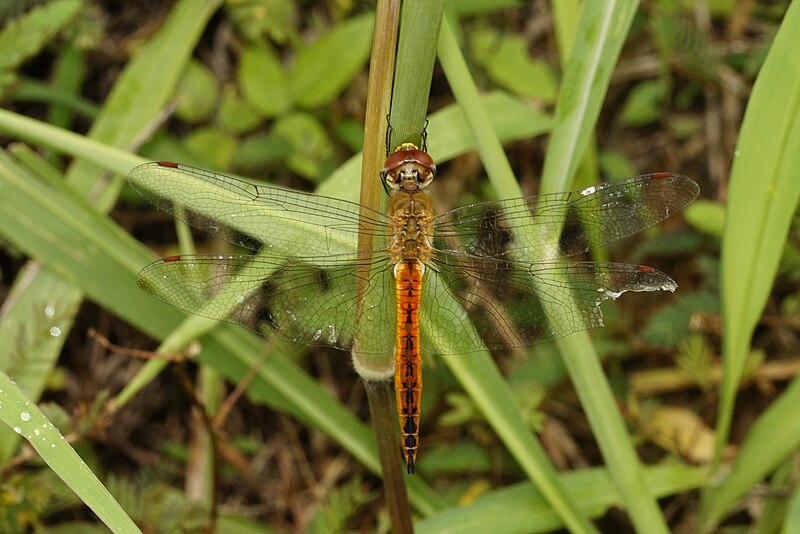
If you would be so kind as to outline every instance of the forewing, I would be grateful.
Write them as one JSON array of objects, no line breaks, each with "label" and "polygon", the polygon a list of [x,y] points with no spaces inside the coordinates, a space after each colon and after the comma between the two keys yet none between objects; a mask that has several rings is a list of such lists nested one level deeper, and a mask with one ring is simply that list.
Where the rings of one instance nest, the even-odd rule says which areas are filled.
[{"label": "forewing", "polygon": [[453,253],[492,258],[504,258],[522,261],[550,260],[559,257],[569,257],[640,231],[655,224],[682,209],[698,196],[699,188],[694,181],[682,175],[662,173],[640,176],[587,188],[580,191],[486,202],[455,209],[436,217],[434,223],[434,244],[437,249]]},{"label": "forewing", "polygon": [[[259,334],[305,345],[334,347],[343,350],[352,350],[354,339],[358,338],[358,350],[365,353],[385,353],[393,349],[395,332],[395,312],[391,266],[389,260],[360,264],[349,255],[312,258],[280,258],[263,256],[221,255],[185,255],[162,259],[148,265],[138,275],[137,282],[146,292],[180,309],[206,317],[238,324]],[[358,306],[359,292],[365,304]],[[359,287],[358,280],[363,280],[363,288]]]},{"label": "forewing", "polygon": [[604,325],[600,304],[607,299],[615,299],[627,291],[674,291],[676,283],[665,274],[649,267],[622,263],[558,262],[527,263],[491,258],[442,255],[428,264],[431,272],[426,273],[421,308],[421,326],[432,324],[434,328],[426,329],[429,345],[437,352],[446,354],[464,353],[487,349],[503,349],[527,346],[565,336],[574,332]]},{"label": "forewing", "polygon": [[[180,164],[161,162],[152,162],[135,167],[128,176],[130,184],[152,204],[197,228],[202,229],[234,244],[252,250],[259,250],[265,245],[272,248],[275,255],[291,254],[306,256],[345,254],[355,250],[360,225],[363,232],[382,237],[388,234],[385,215],[347,201],[261,185],[256,185],[220,174]],[[364,213],[359,220],[359,209]]]}]

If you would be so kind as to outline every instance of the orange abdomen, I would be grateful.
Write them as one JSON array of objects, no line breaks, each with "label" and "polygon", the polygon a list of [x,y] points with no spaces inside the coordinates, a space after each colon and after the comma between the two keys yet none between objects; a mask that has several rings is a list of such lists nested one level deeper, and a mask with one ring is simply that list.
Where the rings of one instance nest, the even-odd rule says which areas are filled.
[{"label": "orange abdomen", "polygon": [[397,308],[397,342],[395,354],[396,369],[395,374],[395,384],[398,413],[402,437],[402,448],[409,474],[413,474],[418,445],[419,420],[421,405],[422,382],[419,343],[419,309],[423,272],[422,264],[415,260],[403,260],[395,267],[395,281]]}]

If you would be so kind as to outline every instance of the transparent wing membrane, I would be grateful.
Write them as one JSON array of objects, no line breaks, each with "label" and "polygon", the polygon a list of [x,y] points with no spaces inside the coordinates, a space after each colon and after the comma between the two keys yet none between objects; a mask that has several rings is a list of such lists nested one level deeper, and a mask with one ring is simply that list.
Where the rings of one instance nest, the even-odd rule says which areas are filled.
[{"label": "transparent wing membrane", "polygon": [[256,185],[212,172],[178,164],[152,162],[135,167],[127,177],[133,187],[152,204],[197,228],[204,230],[233,244],[254,251],[261,250],[265,245],[276,249],[275,254],[291,254],[309,256],[349,253],[355,251],[359,228],[374,235],[386,236],[388,232],[386,215],[363,207],[363,218],[359,219],[360,205],[342,200],[273,187]]},{"label": "transparent wing membrane", "polygon": [[[559,338],[578,331],[603,325],[600,305],[604,300],[617,298],[626,291],[675,290],[676,284],[669,276],[653,268],[623,263],[568,262],[541,262],[530,264],[487,258],[461,257],[447,262],[435,261],[436,276],[426,276],[424,289],[430,298],[422,300],[421,323],[425,324],[426,320],[437,323],[437,329],[428,335],[437,352],[445,354],[467,353],[485,349],[502,349],[526,346]],[[464,313],[455,311],[457,305]]]},{"label": "transparent wing membrane", "polygon": [[[354,203],[266,186],[258,186],[215,173],[169,163],[151,163],[134,168],[128,179],[151,203],[197,227],[259,253],[252,256],[193,255],[169,257],[146,266],[137,281],[148,292],[187,312],[236,323],[260,334],[302,344],[352,350],[356,339],[360,353],[385,353],[393,350],[396,333],[396,311],[393,265],[385,246],[390,230],[389,217]],[[647,267],[617,263],[595,263],[556,259],[576,255],[652,226],[690,203],[699,194],[696,182],[679,175],[662,173],[641,176],[568,193],[487,202],[458,208],[434,218],[434,246],[423,281],[419,320],[427,351],[448,354],[526,346],[602,325],[601,302],[627,291],[675,290],[675,283],[663,273]],[[380,238],[369,255],[355,252],[359,230]]]},{"label": "transparent wing membrane", "polygon": [[663,220],[680,210],[696,198],[699,192],[697,184],[686,176],[659,172],[587,188],[580,191],[485,202],[454,209],[435,218],[434,233],[437,248],[457,254],[466,254],[484,257],[509,257],[513,259],[550,259],[575,255],[638,232]]},{"label": "transparent wing membrane", "polygon": [[[394,344],[394,318],[395,310],[391,264],[386,260],[367,265],[368,283],[358,287],[356,272],[359,265],[346,257],[302,258],[281,258],[234,255],[186,255],[162,259],[148,265],[140,272],[137,282],[145,291],[180,309],[206,317],[235,323],[262,335],[275,336],[286,341],[315,346],[325,346],[352,351],[354,337],[359,337],[359,351],[366,353],[390,353]],[[356,321],[359,290],[369,306],[364,309],[365,321]]]}]

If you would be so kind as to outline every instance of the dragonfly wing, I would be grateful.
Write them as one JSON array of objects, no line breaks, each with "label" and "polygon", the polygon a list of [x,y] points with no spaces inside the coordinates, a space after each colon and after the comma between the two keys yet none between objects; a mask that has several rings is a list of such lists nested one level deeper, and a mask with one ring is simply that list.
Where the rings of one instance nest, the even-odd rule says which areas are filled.
[{"label": "dragonfly wing", "polygon": [[[348,255],[311,258],[280,258],[261,255],[186,255],[161,259],[148,265],[138,275],[137,282],[146,292],[178,308],[199,315],[240,325],[262,335],[274,336],[286,341],[315,346],[327,346],[352,351],[354,339],[358,339],[358,351],[366,353],[383,353],[393,350],[395,331],[395,310],[390,263],[387,259],[359,264]],[[363,296],[364,306],[357,306],[359,294]],[[363,287],[359,286],[358,280],[363,280]]]},{"label": "dragonfly wing", "polygon": [[604,325],[600,304],[607,299],[615,299],[627,291],[674,291],[676,284],[668,275],[648,267],[623,263],[559,262],[524,263],[493,258],[441,256],[428,264],[434,273],[426,274],[423,300],[421,306],[421,326],[433,325],[426,333],[429,343],[436,352],[447,354],[464,353],[487,349],[502,349],[526,346],[562,337],[574,332]]},{"label": "dragonfly wing", "polygon": [[388,234],[385,215],[351,202],[268,186],[256,185],[220,174],[180,164],[161,162],[152,162],[135,167],[128,176],[130,184],[152,204],[197,228],[205,230],[234,244],[252,250],[261,250],[264,245],[270,247],[275,255],[291,254],[304,256],[333,255],[355,251],[360,226],[363,232],[382,237]]},{"label": "dragonfly wing", "polygon": [[656,173],[604,184],[569,193],[560,193],[480,203],[452,210],[436,217],[434,225],[435,247],[451,253],[494,258],[507,258],[522,261],[536,261],[572,256],[640,231],[655,224],[682,209],[697,197],[699,189],[696,183],[685,176],[667,173]]}]

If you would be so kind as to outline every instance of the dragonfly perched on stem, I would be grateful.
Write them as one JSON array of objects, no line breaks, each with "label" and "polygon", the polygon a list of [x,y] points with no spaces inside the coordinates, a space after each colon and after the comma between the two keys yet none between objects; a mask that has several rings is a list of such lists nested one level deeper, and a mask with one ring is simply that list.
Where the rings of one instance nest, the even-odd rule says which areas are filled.
[{"label": "dragonfly perched on stem", "polygon": [[[226,239],[233,244],[257,252],[251,255],[187,255],[166,257],[143,268],[136,281],[145,291],[185,311],[241,325],[255,332],[292,342],[369,354],[394,354],[398,414],[407,469],[412,474],[417,457],[421,392],[421,353],[457,354],[529,346],[603,324],[600,303],[629,291],[674,290],[677,286],[667,274],[643,265],[583,261],[575,256],[658,223],[697,198],[698,184],[685,176],[668,173],[648,174],[572,192],[481,202],[435,215],[427,188],[435,178],[436,166],[428,152],[412,144],[402,144],[388,155],[380,176],[390,194],[388,214],[352,202],[246,182],[216,173],[170,162],[151,162],[132,169],[128,180],[149,202],[196,227]],[[374,245],[370,251],[357,250],[358,232],[370,232]]]}]

